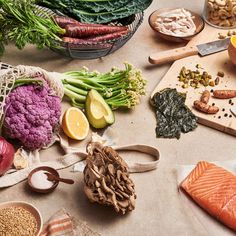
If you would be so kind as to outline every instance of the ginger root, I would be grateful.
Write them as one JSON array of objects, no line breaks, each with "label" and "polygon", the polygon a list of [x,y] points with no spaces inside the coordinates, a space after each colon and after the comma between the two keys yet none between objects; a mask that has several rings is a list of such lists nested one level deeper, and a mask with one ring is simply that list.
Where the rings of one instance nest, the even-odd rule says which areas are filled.
[{"label": "ginger root", "polygon": [[197,100],[195,101],[194,102],[194,108],[199,111],[207,114],[216,114],[219,110],[219,108],[218,107],[209,105]]},{"label": "ginger root", "polygon": [[201,99],[200,97],[200,101],[206,104],[208,104],[210,97],[210,92],[207,90],[205,90],[202,94]]},{"label": "ginger root", "polygon": [[213,96],[216,98],[223,99],[228,99],[236,97],[236,90],[214,90],[213,92]]}]

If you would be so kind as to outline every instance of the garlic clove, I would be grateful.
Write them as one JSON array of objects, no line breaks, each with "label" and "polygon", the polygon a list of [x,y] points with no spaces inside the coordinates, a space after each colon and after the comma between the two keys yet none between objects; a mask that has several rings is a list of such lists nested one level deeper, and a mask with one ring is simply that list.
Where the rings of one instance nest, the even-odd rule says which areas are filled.
[{"label": "garlic clove", "polygon": [[19,148],[15,154],[14,153],[14,157],[13,164],[17,171],[18,170],[19,170],[27,168],[29,163],[28,162],[28,157],[24,149],[23,148]]}]

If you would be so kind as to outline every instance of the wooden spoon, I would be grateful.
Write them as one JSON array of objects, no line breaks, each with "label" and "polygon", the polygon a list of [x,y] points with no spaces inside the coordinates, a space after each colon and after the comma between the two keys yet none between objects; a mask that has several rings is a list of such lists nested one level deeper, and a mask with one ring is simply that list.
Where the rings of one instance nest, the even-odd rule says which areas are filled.
[{"label": "wooden spoon", "polygon": [[47,174],[47,179],[50,181],[58,181],[69,184],[74,184],[74,180],[70,179],[66,179],[58,177],[48,172],[45,172],[46,176]]}]

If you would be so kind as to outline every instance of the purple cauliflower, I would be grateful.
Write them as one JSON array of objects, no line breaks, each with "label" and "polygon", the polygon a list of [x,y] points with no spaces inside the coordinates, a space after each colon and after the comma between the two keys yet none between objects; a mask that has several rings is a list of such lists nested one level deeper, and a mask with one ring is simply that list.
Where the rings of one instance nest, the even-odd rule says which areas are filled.
[{"label": "purple cauliflower", "polygon": [[59,122],[60,117],[61,113],[61,101],[59,97],[52,95],[51,90],[46,83],[42,86],[36,85],[26,85],[20,86],[14,89],[9,95],[6,100],[5,110],[4,131],[7,137],[19,140],[20,142],[26,149],[33,150],[39,149],[45,147],[51,143],[53,139],[53,133],[56,126]]}]

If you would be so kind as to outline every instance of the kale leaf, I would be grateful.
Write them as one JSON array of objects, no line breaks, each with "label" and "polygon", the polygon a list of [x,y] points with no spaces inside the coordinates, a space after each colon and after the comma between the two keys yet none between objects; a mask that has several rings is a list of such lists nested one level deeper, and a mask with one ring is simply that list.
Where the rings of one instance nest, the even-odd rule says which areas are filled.
[{"label": "kale leaf", "polygon": [[186,94],[180,93],[175,89],[167,88],[155,94],[152,100],[152,104],[154,105],[156,111],[157,121],[156,133],[157,137],[170,138],[175,138],[179,139],[181,134],[181,133],[185,133],[189,132],[193,130],[197,127],[197,118],[185,104],[186,98]]},{"label": "kale leaf", "polygon": [[82,22],[95,23],[107,23],[116,20],[124,18],[145,10],[152,2],[152,0],[93,0],[36,0],[37,4],[48,7],[53,10],[57,10]]}]

